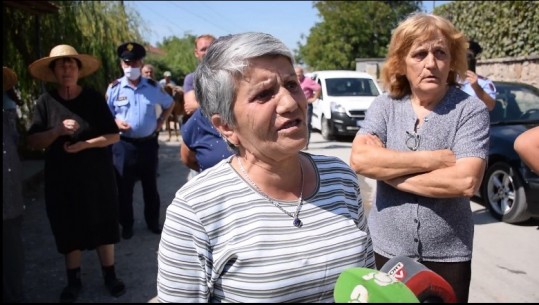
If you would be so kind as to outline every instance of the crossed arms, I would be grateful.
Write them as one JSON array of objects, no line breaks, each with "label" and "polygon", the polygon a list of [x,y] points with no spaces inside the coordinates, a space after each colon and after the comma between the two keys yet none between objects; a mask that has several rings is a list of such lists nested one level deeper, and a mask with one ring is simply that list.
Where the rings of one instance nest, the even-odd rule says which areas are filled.
[{"label": "crossed arms", "polygon": [[358,134],[354,140],[350,160],[350,165],[356,173],[377,180],[381,180],[399,190],[423,196],[438,198],[443,198],[463,196],[471,197],[475,194],[481,183],[486,164],[486,160],[476,157],[468,157],[457,159],[452,151],[447,149],[428,151],[398,151],[385,148],[383,144],[377,136],[369,134]]}]

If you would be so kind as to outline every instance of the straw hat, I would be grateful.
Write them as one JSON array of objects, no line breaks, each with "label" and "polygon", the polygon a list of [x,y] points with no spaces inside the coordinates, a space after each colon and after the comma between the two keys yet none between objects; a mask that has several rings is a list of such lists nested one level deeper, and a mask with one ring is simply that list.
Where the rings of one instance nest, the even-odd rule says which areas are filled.
[{"label": "straw hat", "polygon": [[4,92],[9,90],[14,87],[17,83],[18,79],[16,74],[13,70],[9,68],[4,66],[3,69],[3,90]]},{"label": "straw hat", "polygon": [[91,74],[98,70],[101,64],[100,60],[90,55],[84,54],[79,54],[72,46],[63,44],[54,47],[50,52],[49,57],[45,57],[37,60],[30,64],[29,69],[30,74],[35,78],[48,82],[57,82],[56,78],[53,72],[49,67],[49,64],[53,61],[57,59],[66,57],[78,59],[82,65],[79,71],[79,78],[82,78]]}]

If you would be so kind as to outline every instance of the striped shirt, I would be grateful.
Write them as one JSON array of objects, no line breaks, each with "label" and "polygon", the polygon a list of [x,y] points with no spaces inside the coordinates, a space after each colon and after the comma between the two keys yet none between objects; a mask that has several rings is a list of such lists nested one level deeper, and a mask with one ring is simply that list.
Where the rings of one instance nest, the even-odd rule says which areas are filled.
[{"label": "striped shirt", "polygon": [[[230,165],[233,155],[187,182],[178,192],[168,208],[159,246],[157,286],[159,302],[333,302],[333,290],[337,278],[343,270],[353,267],[375,267],[370,236],[367,229],[357,176],[346,163],[337,158],[303,153],[312,163],[319,177],[317,190],[311,197],[305,198],[300,214],[304,227],[296,228],[291,217],[282,212],[247,182]],[[277,201],[285,210],[294,213],[298,201]]]}]

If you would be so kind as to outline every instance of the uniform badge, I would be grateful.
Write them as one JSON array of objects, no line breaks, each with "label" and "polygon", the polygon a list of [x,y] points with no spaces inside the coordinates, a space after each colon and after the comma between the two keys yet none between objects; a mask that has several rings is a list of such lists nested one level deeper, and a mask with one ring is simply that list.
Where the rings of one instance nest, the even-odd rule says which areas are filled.
[{"label": "uniform badge", "polygon": [[125,96],[120,96],[120,98],[119,96],[117,100],[119,100],[117,101],[127,100],[127,97]]}]

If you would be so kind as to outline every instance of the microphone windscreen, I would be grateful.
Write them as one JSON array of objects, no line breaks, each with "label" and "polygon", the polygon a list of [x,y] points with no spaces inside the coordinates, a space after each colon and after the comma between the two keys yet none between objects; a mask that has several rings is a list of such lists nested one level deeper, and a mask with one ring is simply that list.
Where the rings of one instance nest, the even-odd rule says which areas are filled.
[{"label": "microphone windscreen", "polygon": [[419,303],[413,292],[403,283],[397,280],[385,273],[377,270],[366,268],[357,267],[344,270],[339,276],[336,282],[334,292],[334,299],[336,303]]},{"label": "microphone windscreen", "polygon": [[379,269],[395,279],[403,282],[414,294],[422,303],[433,302],[452,303],[456,303],[456,296],[453,289],[449,283],[439,275],[422,264],[406,256],[399,256],[391,259]]}]

